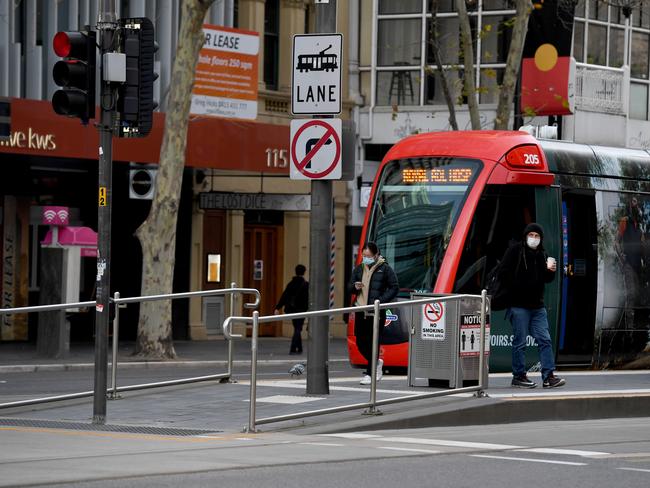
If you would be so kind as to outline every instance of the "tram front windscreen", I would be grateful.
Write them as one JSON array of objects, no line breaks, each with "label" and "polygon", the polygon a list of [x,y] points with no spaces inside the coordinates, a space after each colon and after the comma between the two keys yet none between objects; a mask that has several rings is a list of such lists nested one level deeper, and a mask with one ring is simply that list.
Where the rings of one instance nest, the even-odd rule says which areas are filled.
[{"label": "tram front windscreen", "polygon": [[405,292],[414,290],[423,291],[433,290],[442,260],[463,205],[483,165],[479,160],[455,158],[408,158],[389,162],[384,166],[376,192],[365,240],[374,242],[378,245],[381,253],[396,272],[401,290]]}]

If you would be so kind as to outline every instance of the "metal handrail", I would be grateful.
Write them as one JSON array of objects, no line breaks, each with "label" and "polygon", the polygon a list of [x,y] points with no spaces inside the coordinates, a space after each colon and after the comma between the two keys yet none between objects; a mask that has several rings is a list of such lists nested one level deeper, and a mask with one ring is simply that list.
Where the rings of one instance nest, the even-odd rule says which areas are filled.
[{"label": "metal handrail", "polygon": [[[379,414],[377,406],[462,393],[475,392],[478,397],[485,395],[484,375],[486,315],[487,307],[487,293],[484,289],[480,295],[460,294],[409,300],[400,302],[382,303],[377,300],[371,305],[346,307],[340,308],[260,317],[256,310],[251,317],[237,316],[230,316],[224,321],[223,326],[224,337],[230,339],[241,338],[242,334],[233,334],[231,330],[233,323],[239,323],[252,324],[251,340],[251,367],[249,417],[247,432],[256,432],[256,426],[269,423],[366,408],[365,414]],[[256,419],[257,355],[259,324],[281,320],[336,315],[370,310],[374,311],[373,324],[373,344],[372,353],[370,398],[368,402],[327,408],[271,417]],[[468,298],[481,298],[478,386],[464,387],[431,393],[418,393],[411,395],[381,400],[376,400],[376,372],[378,350],[377,341],[379,325],[379,310],[388,308],[420,305],[431,303],[461,300]]]},{"label": "metal handrail", "polygon": [[[118,387],[117,382],[117,356],[119,340],[119,313],[120,305],[149,301],[169,299],[227,295],[230,295],[230,314],[234,312],[236,294],[249,295],[254,295],[254,302],[242,304],[246,308],[255,308],[259,305],[261,297],[259,290],[251,288],[236,288],[234,281],[228,289],[198,291],[123,298],[116,292],[110,301],[116,305],[113,323],[112,369],[111,373],[112,381],[111,387],[107,391],[111,399],[119,398],[118,392],[129,391],[198,382],[218,379],[222,380],[231,380],[233,369],[233,341],[228,337],[229,342],[228,349],[227,372],[218,374],[186,378]],[[90,307],[96,305],[95,301],[79,302],[0,309],[0,314],[40,312],[48,311],[65,310],[71,308]],[[93,391],[73,393],[4,403],[0,403],[0,409],[88,397],[94,395]]]}]

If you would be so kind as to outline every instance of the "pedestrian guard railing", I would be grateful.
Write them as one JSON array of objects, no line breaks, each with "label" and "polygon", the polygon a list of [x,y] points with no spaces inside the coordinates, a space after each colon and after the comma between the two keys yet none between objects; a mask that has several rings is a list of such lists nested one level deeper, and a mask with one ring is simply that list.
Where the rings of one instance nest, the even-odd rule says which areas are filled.
[{"label": "pedestrian guard railing", "polygon": [[[228,343],[228,353],[226,363],[227,371],[222,373],[183,378],[125,386],[118,386],[117,379],[120,309],[134,303],[153,301],[181,299],[218,296],[228,296],[230,301],[229,313],[234,313],[237,296],[246,295],[251,295],[255,298],[253,302],[243,304],[244,308],[255,309],[259,306],[261,296],[259,290],[251,288],[238,288],[235,283],[231,283],[231,288],[211,290],[122,298],[117,291],[111,300],[115,307],[115,312],[112,327],[113,332],[111,370],[111,385],[107,390],[108,398],[113,399],[119,398],[119,392],[139,390],[206,381],[218,380],[226,382],[232,378],[233,368],[233,341],[231,337],[227,337]],[[13,314],[47,312],[92,307],[96,306],[96,300],[70,303],[32,306],[0,309],[0,315]],[[93,396],[94,390],[0,403],[0,409],[10,408],[44,403],[75,399]]]},{"label": "pedestrian guard railing", "polygon": [[[232,329],[234,324],[245,324],[251,326],[251,363],[249,417],[245,432],[257,432],[257,425],[266,424],[340,412],[363,409],[365,415],[380,415],[379,406],[456,394],[473,392],[477,397],[486,396],[487,382],[487,359],[485,355],[486,318],[489,313],[489,302],[485,289],[480,295],[458,294],[387,303],[380,303],[377,299],[372,305],[348,307],[278,315],[260,316],[259,311],[254,311],[251,317],[231,316],[224,321],[223,328],[224,336],[230,340],[242,338],[242,334],[233,334]],[[309,318],[353,313],[358,312],[373,313],[373,339],[370,394],[368,402],[357,403],[264,418],[256,418],[257,378],[257,361],[259,325],[264,323],[303,318]],[[478,382],[476,386],[460,387],[434,392],[416,392],[409,395],[377,400],[377,366],[380,311],[385,309],[410,306],[415,307],[433,303],[441,303],[469,299],[480,299],[480,327],[478,373]]]}]

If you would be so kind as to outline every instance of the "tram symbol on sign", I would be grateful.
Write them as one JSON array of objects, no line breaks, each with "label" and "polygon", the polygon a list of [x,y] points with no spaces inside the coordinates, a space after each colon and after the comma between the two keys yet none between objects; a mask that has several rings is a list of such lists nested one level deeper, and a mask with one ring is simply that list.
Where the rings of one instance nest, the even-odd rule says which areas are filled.
[{"label": "tram symbol on sign", "polygon": [[298,56],[298,61],[296,67],[300,72],[317,71],[335,71],[338,67],[337,61],[338,55],[331,53],[326,55],[326,51],[332,48],[331,43],[328,47],[315,54],[303,54]]}]

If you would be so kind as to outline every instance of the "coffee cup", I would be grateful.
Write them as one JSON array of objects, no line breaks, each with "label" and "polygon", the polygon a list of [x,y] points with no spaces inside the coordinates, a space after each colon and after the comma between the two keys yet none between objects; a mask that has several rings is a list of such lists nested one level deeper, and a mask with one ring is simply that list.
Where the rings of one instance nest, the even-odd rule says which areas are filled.
[{"label": "coffee cup", "polygon": [[546,263],[547,265],[547,269],[552,270],[555,268],[556,264],[556,259],[553,257],[547,257]]}]

